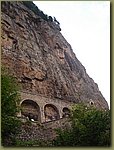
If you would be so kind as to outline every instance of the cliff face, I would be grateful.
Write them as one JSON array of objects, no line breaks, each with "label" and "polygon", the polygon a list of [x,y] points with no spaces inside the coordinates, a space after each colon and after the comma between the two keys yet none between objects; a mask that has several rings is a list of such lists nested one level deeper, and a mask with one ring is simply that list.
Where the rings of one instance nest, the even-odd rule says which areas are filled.
[{"label": "cliff face", "polygon": [[2,12],[1,16],[2,34],[2,63],[10,69],[12,73],[18,80],[22,85],[23,91],[27,91],[30,93],[38,94],[52,98],[57,98],[63,101],[63,100],[72,101],[78,103],[82,101],[86,103],[90,103],[90,104],[100,108],[108,108],[107,102],[106,102],[98,88],[97,84],[88,76],[84,67],[76,57],[70,45],[62,35],[60,31],[60,27],[54,22],[46,21],[37,15],[28,8],[21,2],[3,2],[1,8]]}]

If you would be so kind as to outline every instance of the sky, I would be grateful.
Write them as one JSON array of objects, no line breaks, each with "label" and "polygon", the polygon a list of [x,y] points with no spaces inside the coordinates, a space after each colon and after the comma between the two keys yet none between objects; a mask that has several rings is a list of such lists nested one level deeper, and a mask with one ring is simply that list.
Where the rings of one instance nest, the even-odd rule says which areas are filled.
[{"label": "sky", "polygon": [[56,17],[56,19],[60,22],[61,32],[67,41],[71,46],[76,56],[82,64],[86,69],[86,71],[91,78],[98,84],[99,89],[108,103],[108,104],[110,108],[110,1],[34,1],[34,2],[38,7],[42,11],[49,16]]}]

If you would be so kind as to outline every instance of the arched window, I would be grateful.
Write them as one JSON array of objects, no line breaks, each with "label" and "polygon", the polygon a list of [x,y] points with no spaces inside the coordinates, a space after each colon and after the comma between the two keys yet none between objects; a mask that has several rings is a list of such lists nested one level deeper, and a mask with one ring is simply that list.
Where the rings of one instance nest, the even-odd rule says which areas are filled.
[{"label": "arched window", "polygon": [[51,104],[46,104],[44,108],[45,120],[46,122],[59,119],[60,117],[59,112],[56,106],[55,106]]},{"label": "arched window", "polygon": [[40,111],[38,104],[32,100],[26,99],[28,100],[24,100],[21,105],[22,110],[21,113],[23,116],[28,117],[29,120],[34,121],[40,121],[41,120]]},{"label": "arched window", "polygon": [[63,110],[63,117],[69,117],[70,115],[70,110],[66,107],[64,107]]}]

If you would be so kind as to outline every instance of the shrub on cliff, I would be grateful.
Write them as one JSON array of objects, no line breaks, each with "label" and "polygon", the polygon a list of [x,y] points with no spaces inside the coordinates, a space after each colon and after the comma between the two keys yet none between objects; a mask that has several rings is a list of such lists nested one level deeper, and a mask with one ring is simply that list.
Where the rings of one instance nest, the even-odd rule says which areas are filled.
[{"label": "shrub on cliff", "polygon": [[43,19],[47,21],[48,21],[48,15],[44,14],[43,11],[42,11],[31,1],[23,1],[23,4],[31,10],[37,15],[38,15]]},{"label": "shrub on cliff", "polygon": [[18,87],[16,80],[5,71],[4,70],[2,67],[1,84],[1,138],[2,142],[1,140],[3,146],[8,146],[13,145],[14,139],[16,138],[14,138],[17,132],[19,131],[20,121],[17,119],[16,114],[18,112],[19,108],[17,106],[19,102]]},{"label": "shrub on cliff", "polygon": [[110,116],[110,112],[109,110],[105,111],[96,109],[92,107],[92,108],[86,106],[81,104],[80,104],[73,108],[71,116],[71,120],[72,124],[70,129],[64,130],[58,130],[58,136],[54,142],[54,146],[110,146],[111,142],[110,133],[110,123],[111,125]]},{"label": "shrub on cliff", "polygon": [[52,22],[53,22],[53,19],[50,15],[49,17],[49,21]]}]

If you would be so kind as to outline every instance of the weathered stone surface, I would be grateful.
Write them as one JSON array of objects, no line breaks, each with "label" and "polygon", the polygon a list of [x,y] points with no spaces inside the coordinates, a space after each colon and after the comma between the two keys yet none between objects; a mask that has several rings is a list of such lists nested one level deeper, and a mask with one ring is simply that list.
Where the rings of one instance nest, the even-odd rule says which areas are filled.
[{"label": "weathered stone surface", "polygon": [[35,94],[41,94],[44,96],[57,98],[61,100],[73,101],[77,103],[82,101],[86,103],[94,102],[94,105],[99,108],[109,108],[97,85],[88,75],[86,72],[86,70],[80,62],[76,57],[69,43],[65,39],[62,35],[59,28],[52,22],[48,22],[44,20],[39,16],[35,15],[31,10],[24,6],[22,2],[3,2],[1,7],[2,13],[1,19],[2,29],[2,44],[1,42],[2,50],[2,64],[6,65],[18,79],[21,82],[23,89],[31,92]]},{"label": "weathered stone surface", "polygon": [[42,140],[46,141],[49,140],[53,140],[57,135],[56,131],[53,129],[59,128],[64,129],[62,128],[66,128],[66,129],[70,127],[71,126],[70,122],[68,118],[64,118],[64,119],[57,120],[52,122],[48,122],[44,124],[39,124],[34,122],[34,123],[29,124],[26,122],[27,123],[23,123],[23,125],[21,127],[21,131],[16,138],[17,139],[22,141],[35,140]]}]

